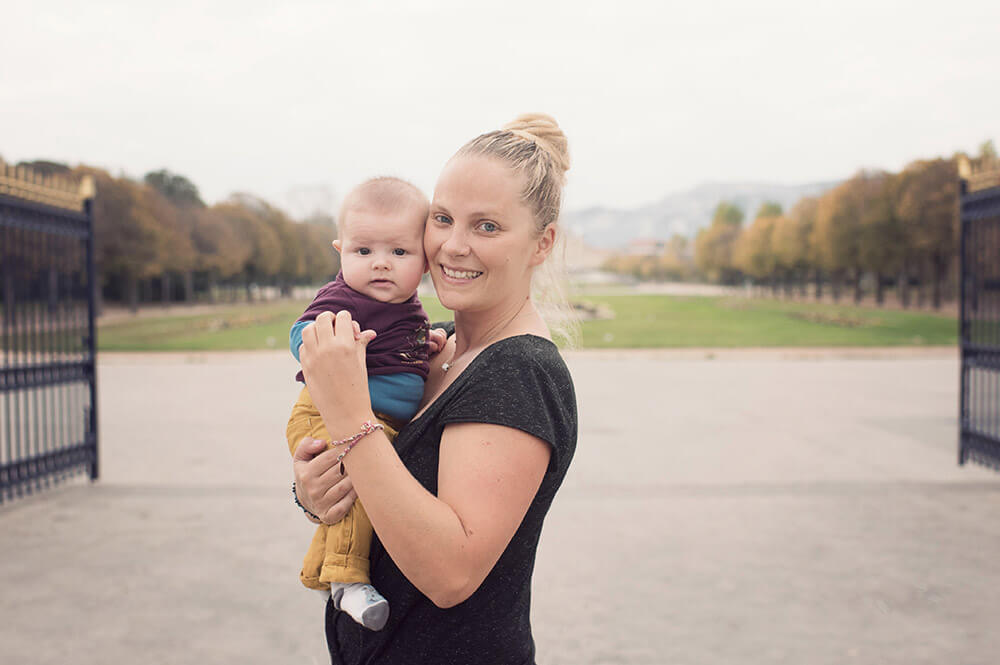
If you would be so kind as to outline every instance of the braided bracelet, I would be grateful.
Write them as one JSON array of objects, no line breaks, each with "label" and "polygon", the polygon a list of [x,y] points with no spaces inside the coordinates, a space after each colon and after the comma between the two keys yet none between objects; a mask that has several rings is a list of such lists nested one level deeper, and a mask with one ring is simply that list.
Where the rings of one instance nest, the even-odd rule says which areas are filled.
[{"label": "braided bracelet", "polygon": [[294,502],[298,507],[300,507],[307,516],[319,522],[323,521],[316,515],[310,511],[302,504],[298,498],[296,490],[296,485],[294,481],[292,483],[292,491]]},{"label": "braided bracelet", "polygon": [[339,455],[335,463],[339,463],[341,475],[345,475],[345,468],[343,462],[344,458],[357,443],[361,438],[378,430],[384,430],[384,426],[380,423],[374,423],[371,421],[366,421],[362,424],[361,431],[349,437],[339,441],[331,442],[330,446],[335,446],[348,445]]}]

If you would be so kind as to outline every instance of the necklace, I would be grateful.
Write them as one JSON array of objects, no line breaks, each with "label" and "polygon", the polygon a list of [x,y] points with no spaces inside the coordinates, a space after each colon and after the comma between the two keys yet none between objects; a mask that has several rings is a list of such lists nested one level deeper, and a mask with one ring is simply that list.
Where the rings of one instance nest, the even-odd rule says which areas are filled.
[{"label": "necklace", "polygon": [[[525,301],[514,315],[505,325],[500,328],[498,332],[488,338],[487,342],[482,347],[488,346],[490,339],[491,338],[496,336],[508,327],[520,314],[529,300],[525,300]],[[454,354],[450,361],[442,363],[441,368],[442,372],[447,373],[452,366],[455,359]]]}]

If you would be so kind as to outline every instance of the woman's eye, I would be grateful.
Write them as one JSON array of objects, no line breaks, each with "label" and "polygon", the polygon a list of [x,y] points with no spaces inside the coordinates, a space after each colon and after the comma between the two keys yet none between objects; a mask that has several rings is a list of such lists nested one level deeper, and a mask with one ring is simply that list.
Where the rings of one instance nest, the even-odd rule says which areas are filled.
[{"label": "woman's eye", "polygon": [[492,233],[499,230],[499,227],[495,223],[487,221],[480,224],[480,228],[484,231],[488,233]]},{"label": "woman's eye", "polygon": [[367,255],[371,253],[370,249],[366,247],[361,247],[363,248],[359,248],[358,253],[362,255]]},{"label": "woman's eye", "polygon": [[450,224],[452,220],[446,215],[441,214],[437,214],[432,217],[436,222],[444,224]]},{"label": "woman's eye", "polygon": [[403,256],[406,254],[406,250],[401,248],[397,248],[393,250],[393,254],[396,256]]}]

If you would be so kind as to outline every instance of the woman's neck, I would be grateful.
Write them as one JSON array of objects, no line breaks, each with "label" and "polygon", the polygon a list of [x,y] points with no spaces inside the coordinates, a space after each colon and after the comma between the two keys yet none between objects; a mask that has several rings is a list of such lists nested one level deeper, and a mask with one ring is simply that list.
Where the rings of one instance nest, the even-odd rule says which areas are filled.
[{"label": "woman's neck", "polygon": [[470,350],[479,350],[502,338],[530,332],[538,332],[540,325],[544,330],[544,325],[529,296],[502,305],[487,311],[473,312],[455,312],[455,357],[459,357]]}]

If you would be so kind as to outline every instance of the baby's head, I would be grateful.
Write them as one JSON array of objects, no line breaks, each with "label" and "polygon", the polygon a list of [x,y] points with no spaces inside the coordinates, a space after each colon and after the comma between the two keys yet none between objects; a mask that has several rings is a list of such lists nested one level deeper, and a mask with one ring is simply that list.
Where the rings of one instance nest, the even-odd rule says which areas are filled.
[{"label": "baby's head", "polygon": [[429,204],[427,197],[417,188],[408,182],[393,177],[379,177],[366,181],[349,192],[341,207],[338,222],[338,239],[332,243],[341,256],[341,268],[345,282],[354,290],[382,302],[399,303],[408,300],[414,293],[427,266],[423,246],[423,233],[428,214]]}]

